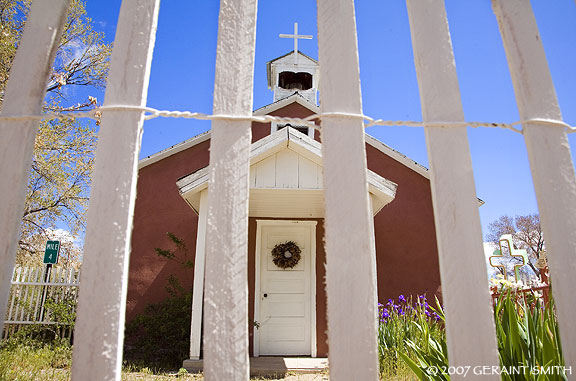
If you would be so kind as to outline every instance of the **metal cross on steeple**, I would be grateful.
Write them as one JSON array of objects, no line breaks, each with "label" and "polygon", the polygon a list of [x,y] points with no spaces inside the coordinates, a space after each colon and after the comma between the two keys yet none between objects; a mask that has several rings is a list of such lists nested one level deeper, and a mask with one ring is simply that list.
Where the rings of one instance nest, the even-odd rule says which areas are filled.
[{"label": "metal cross on steeple", "polygon": [[298,64],[298,39],[311,39],[314,37],[311,35],[298,35],[298,24],[296,21],[294,24],[294,34],[279,34],[280,39],[281,38],[293,38],[294,40],[294,65]]}]

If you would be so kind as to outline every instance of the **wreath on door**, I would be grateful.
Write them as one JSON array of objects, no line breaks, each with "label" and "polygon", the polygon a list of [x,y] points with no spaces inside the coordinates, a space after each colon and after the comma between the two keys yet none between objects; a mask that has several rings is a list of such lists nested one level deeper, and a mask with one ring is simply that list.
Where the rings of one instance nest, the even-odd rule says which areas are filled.
[{"label": "wreath on door", "polygon": [[279,267],[283,269],[294,268],[292,267],[296,266],[301,258],[301,250],[294,241],[289,241],[284,243],[278,244],[272,249],[272,255],[274,264]]}]

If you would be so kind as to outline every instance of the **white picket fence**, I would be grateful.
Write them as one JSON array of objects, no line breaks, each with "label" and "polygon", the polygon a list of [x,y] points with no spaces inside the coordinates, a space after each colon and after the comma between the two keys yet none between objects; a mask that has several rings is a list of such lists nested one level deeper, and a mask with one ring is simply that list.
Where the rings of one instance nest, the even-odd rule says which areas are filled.
[{"label": "white picket fence", "polygon": [[[322,114],[327,268],[326,273],[330,375],[333,380],[378,380],[378,366],[376,342],[376,280],[373,223],[369,210],[355,20],[353,0],[317,0]],[[94,171],[75,337],[72,379],[120,380],[129,250],[136,186],[138,157],[150,67],[160,0],[123,0],[120,13],[105,100]],[[469,149],[445,7],[443,0],[407,0],[411,32],[428,148],[450,362],[452,366],[498,366],[494,325],[484,265],[482,238]],[[249,158],[257,0],[222,0],[220,11],[211,146],[205,269],[204,367],[206,380],[248,380],[247,263]],[[576,330],[571,326],[576,312],[574,281],[576,277],[576,179],[566,133],[529,0],[496,0],[492,1],[505,48],[519,108],[548,251],[566,366],[576,366]],[[36,1],[33,6],[10,76],[0,120],[0,243],[0,317],[5,312],[37,122],[26,115],[40,113],[47,79],[69,0]]]},{"label": "white picket fence", "polygon": [[[2,338],[6,338],[18,330],[21,326],[34,324],[51,325],[67,325],[60,321],[56,321],[46,306],[46,302],[65,303],[68,307],[67,312],[74,314],[77,301],[80,269],[57,267],[49,269],[45,266],[30,267],[26,266],[22,267],[18,266],[14,268],[7,310],[5,316]],[[63,326],[59,331],[60,336],[70,336],[72,331]]]}]

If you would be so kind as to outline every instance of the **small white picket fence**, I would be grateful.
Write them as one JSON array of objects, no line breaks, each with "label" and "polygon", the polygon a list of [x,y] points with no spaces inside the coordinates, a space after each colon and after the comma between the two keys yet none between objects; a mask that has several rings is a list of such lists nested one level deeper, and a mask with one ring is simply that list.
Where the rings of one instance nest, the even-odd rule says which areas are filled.
[{"label": "small white picket fence", "polygon": [[80,270],[74,268],[54,267],[49,269],[45,266],[18,266],[14,268],[7,311],[4,322],[4,327],[2,335],[3,340],[16,333],[22,326],[37,324],[56,326],[57,333],[62,337],[70,337],[72,333],[69,322],[60,320],[52,312],[48,306],[61,303],[65,304],[65,314],[71,314],[75,313],[78,295],[79,278]]}]

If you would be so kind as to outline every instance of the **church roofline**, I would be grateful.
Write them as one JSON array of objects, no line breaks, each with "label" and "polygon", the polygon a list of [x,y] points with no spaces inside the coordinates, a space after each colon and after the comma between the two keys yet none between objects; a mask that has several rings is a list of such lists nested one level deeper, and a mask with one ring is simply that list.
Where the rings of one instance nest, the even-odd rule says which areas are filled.
[{"label": "church roofline", "polygon": [[210,139],[210,129],[197,135],[191,138],[174,145],[144,158],[139,161],[138,166],[139,170],[147,166],[162,160],[168,157],[178,153],[194,146]]},{"label": "church roofline", "polygon": [[[137,169],[141,169],[194,146],[210,139],[211,134],[210,130],[151,155],[140,160]],[[430,180],[429,170],[411,159],[369,135],[365,134],[366,143],[399,162],[426,178]],[[300,96],[294,94],[291,96],[283,99],[258,109],[254,111],[254,115],[264,115],[277,110],[296,101],[314,112],[318,112],[319,107],[311,104]],[[311,108],[316,106],[316,109]],[[300,102],[306,102],[305,104]]]},{"label": "church roofline", "polygon": [[289,96],[285,97],[265,106],[259,108],[253,111],[253,115],[267,115],[286,106],[295,102],[307,108],[311,111],[315,113],[319,113],[320,109],[317,105],[313,104],[296,91]]},{"label": "church roofline", "polygon": [[365,133],[365,137],[366,143],[370,144],[373,147],[384,153],[388,156],[396,160],[428,179],[430,179],[429,169],[411,159],[405,155],[385,144],[380,141],[369,134]]}]

